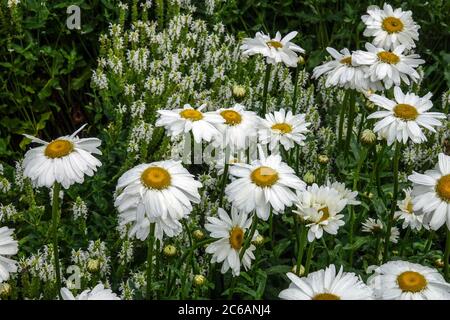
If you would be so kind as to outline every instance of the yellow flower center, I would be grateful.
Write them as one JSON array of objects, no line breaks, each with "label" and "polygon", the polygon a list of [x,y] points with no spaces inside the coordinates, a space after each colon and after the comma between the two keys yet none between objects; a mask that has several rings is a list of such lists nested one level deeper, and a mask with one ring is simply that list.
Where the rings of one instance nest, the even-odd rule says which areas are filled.
[{"label": "yellow flower center", "polygon": [[241,115],[237,112],[233,110],[225,110],[220,113],[220,114],[224,119],[226,124],[231,126],[236,125],[241,123],[242,119]]},{"label": "yellow flower center", "polygon": [[326,221],[329,217],[330,216],[328,207],[325,207],[319,210],[322,212],[322,216],[318,222],[320,223],[321,222]]},{"label": "yellow flower center", "polygon": [[405,271],[398,276],[397,279],[398,284],[401,290],[405,292],[419,292],[423,290],[427,285],[427,281],[423,275],[417,272],[413,271]]},{"label": "yellow flower center", "polygon": [[292,132],[292,126],[290,124],[286,123],[277,123],[272,126],[271,129],[280,131],[281,133],[286,134]]},{"label": "yellow flower center", "polygon": [[74,148],[73,143],[67,140],[54,140],[47,145],[45,150],[44,152],[45,156],[49,157],[50,158],[60,158],[66,156],[72,152]]},{"label": "yellow flower center", "polygon": [[273,185],[277,182],[278,178],[278,173],[270,167],[262,166],[252,171],[251,176],[251,178],[252,182],[258,186],[263,187],[269,187]]},{"label": "yellow flower center", "polygon": [[393,109],[395,117],[400,118],[407,121],[412,121],[416,119],[419,114],[416,108],[415,107],[408,104],[397,104]]},{"label": "yellow flower center", "polygon": [[283,47],[283,44],[281,42],[274,40],[269,40],[271,41],[267,41],[266,44],[270,47],[272,47],[278,49]]},{"label": "yellow flower center", "polygon": [[409,201],[406,207],[407,211],[411,214],[413,213],[413,204],[410,200],[410,203]]},{"label": "yellow flower center", "polygon": [[436,191],[440,198],[445,201],[448,202],[450,202],[450,174],[449,174],[440,178],[436,186]]},{"label": "yellow flower center", "polygon": [[351,56],[347,56],[349,57],[346,57],[340,60],[341,65],[342,64],[345,64],[351,66],[352,64],[352,60]]},{"label": "yellow flower center", "polygon": [[159,167],[149,167],[142,173],[141,178],[143,184],[148,188],[160,190],[167,188],[171,182],[171,177],[169,173],[166,169]]},{"label": "yellow flower center", "polygon": [[334,294],[330,293],[319,293],[321,294],[317,294],[311,299],[314,300],[340,300],[340,297]]},{"label": "yellow flower center", "polygon": [[382,25],[383,30],[384,30],[390,34],[400,32],[402,31],[404,27],[403,22],[399,19],[395,17],[388,17],[384,19],[383,18]]},{"label": "yellow flower center", "polygon": [[240,250],[243,244],[244,240],[244,232],[241,227],[236,226],[232,228],[232,229],[230,232],[230,237],[229,239],[231,247],[236,250]]},{"label": "yellow flower center", "polygon": [[180,116],[191,121],[197,121],[203,119],[203,115],[200,111],[193,109],[185,109],[180,112]]},{"label": "yellow flower center", "polygon": [[387,51],[382,51],[378,53],[377,54],[378,58],[383,62],[385,63],[392,64],[397,64],[400,60],[400,58],[395,54],[391,52]]}]

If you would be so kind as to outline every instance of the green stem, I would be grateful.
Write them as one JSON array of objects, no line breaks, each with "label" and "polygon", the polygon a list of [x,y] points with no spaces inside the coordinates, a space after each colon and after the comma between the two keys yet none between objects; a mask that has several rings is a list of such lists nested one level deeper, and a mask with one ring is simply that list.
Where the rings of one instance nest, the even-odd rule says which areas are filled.
[{"label": "green stem", "polygon": [[265,76],[264,80],[263,97],[263,102],[262,109],[260,115],[262,117],[264,117],[266,113],[267,99],[268,88],[269,84],[271,69],[272,65],[270,64],[266,64]]},{"label": "green stem", "polygon": [[450,231],[447,227],[446,229],[446,233],[447,235],[446,240],[446,244],[444,256],[444,276],[447,281],[450,281],[449,265],[450,251]]},{"label": "green stem", "polygon": [[295,67],[294,84],[293,100],[292,109],[292,113],[294,114],[296,113],[296,109],[297,105],[296,106],[297,101],[298,87],[299,67],[298,64],[296,68]]},{"label": "green stem", "polygon": [[314,250],[315,240],[312,240],[314,241],[310,243],[307,254],[307,258],[305,266],[305,274],[303,275],[307,276],[309,272],[311,263],[312,255]]},{"label": "green stem", "polygon": [[153,264],[153,260],[154,240],[154,236],[155,224],[151,223],[150,227],[150,231],[148,237],[147,259],[147,272],[146,276],[147,276],[146,298],[147,300],[151,300],[151,290],[152,282]]},{"label": "green stem", "polygon": [[399,161],[401,150],[401,143],[397,142],[395,144],[395,150],[393,167],[394,183],[393,194],[391,204],[391,210],[387,220],[387,225],[384,248],[383,259],[384,263],[387,260],[389,253],[388,253],[390,241],[391,229],[393,223],[393,219],[394,215],[397,205],[398,187],[399,183],[398,179],[399,165]]},{"label": "green stem", "polygon": [[61,292],[61,276],[59,256],[58,239],[58,227],[60,216],[60,206],[59,202],[60,186],[56,181],[53,187],[52,211],[52,224],[53,242],[54,264],[55,271],[56,277],[56,287],[58,294],[59,298],[62,299]]},{"label": "green stem", "polygon": [[338,136],[338,145],[342,147],[343,130],[345,114],[346,110],[347,102],[349,98],[349,91],[348,89],[345,93],[344,99],[342,104],[341,107],[339,119]]},{"label": "green stem", "polygon": [[409,227],[406,232],[405,236],[402,241],[401,248],[400,247],[399,255],[400,257],[404,255],[403,254],[406,244],[408,241],[411,231],[411,230]]},{"label": "green stem", "polygon": [[223,176],[220,192],[219,197],[219,208],[222,208],[224,195],[224,192],[227,181],[228,176],[229,166],[228,160],[229,159],[225,158],[225,162]]},{"label": "green stem", "polygon": [[296,271],[297,275],[301,276],[300,275],[301,271],[301,263],[303,259],[304,250],[305,246],[306,239],[305,237],[307,234],[306,229],[304,224],[301,224],[298,238],[299,238],[298,247],[297,260]]},{"label": "green stem", "polygon": [[351,91],[350,95],[349,104],[349,111],[347,125],[347,131],[346,136],[345,147],[344,151],[346,155],[348,152],[350,146],[351,138],[353,131],[353,126],[355,115],[355,95],[354,91]]},{"label": "green stem", "polygon": [[433,242],[434,232],[433,230],[430,230],[428,239],[427,240],[425,248],[425,253],[429,252],[431,248]]}]

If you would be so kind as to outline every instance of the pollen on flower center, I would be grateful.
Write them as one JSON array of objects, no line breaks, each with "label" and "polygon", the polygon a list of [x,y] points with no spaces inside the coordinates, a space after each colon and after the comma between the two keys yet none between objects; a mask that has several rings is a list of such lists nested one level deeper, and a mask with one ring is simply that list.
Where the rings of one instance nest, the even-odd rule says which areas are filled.
[{"label": "pollen on flower center", "polygon": [[197,121],[203,119],[203,115],[200,111],[193,109],[185,109],[180,112],[180,116],[183,118],[193,121]]},{"label": "pollen on flower center", "polygon": [[292,126],[290,124],[286,123],[277,123],[272,126],[271,129],[280,131],[281,133],[286,134],[292,132]]},{"label": "pollen on flower center", "polygon": [[449,174],[440,178],[437,183],[436,187],[436,191],[440,198],[445,201],[450,203],[450,174]]},{"label": "pollen on flower center", "polygon": [[405,271],[398,276],[397,279],[398,284],[401,290],[405,292],[419,292],[423,290],[427,285],[427,281],[423,275],[417,272],[413,271]]},{"label": "pollen on flower center", "polygon": [[271,41],[267,41],[266,44],[270,47],[272,47],[278,49],[283,47],[283,44],[281,42],[274,40],[269,40]]},{"label": "pollen on flower center", "polygon": [[392,64],[397,64],[400,60],[399,56],[391,52],[387,51],[382,51],[378,53],[377,54],[378,57],[382,62]]},{"label": "pollen on flower center", "polygon": [[406,207],[406,208],[408,212],[408,213],[412,214],[413,212],[413,203],[410,201],[409,201]]},{"label": "pollen on flower center", "polygon": [[345,64],[351,66],[352,64],[352,60],[351,56],[347,56],[349,57],[346,57],[340,60],[341,65],[342,64]]},{"label": "pollen on flower center", "polygon": [[329,208],[327,207],[325,207],[321,209],[320,210],[318,210],[322,212],[322,216],[318,222],[320,223],[321,222],[325,221],[329,218],[330,214],[329,213]]},{"label": "pollen on flower center", "polygon": [[408,104],[397,104],[393,109],[395,117],[400,118],[407,121],[411,121],[416,119],[419,114],[416,108],[415,107]]},{"label": "pollen on flower center", "polygon": [[400,32],[402,31],[404,27],[403,22],[399,19],[395,17],[388,17],[384,19],[383,18],[382,25],[383,30],[384,30],[390,34]]},{"label": "pollen on flower center", "polygon": [[72,152],[74,148],[73,143],[67,140],[54,140],[47,145],[45,150],[44,152],[45,156],[49,157],[50,158],[60,158],[66,156]]},{"label": "pollen on flower center", "polygon": [[254,172],[251,173],[251,178],[252,182],[258,186],[263,187],[269,187],[275,184],[278,180],[278,173],[270,167],[262,166],[252,171]]},{"label": "pollen on flower center", "polygon": [[171,177],[169,173],[166,169],[159,167],[149,167],[142,173],[141,178],[143,184],[148,188],[160,190],[167,188],[171,182]]},{"label": "pollen on flower center", "polygon": [[220,113],[220,114],[224,119],[226,124],[229,125],[236,125],[241,123],[242,119],[241,115],[237,112],[233,110],[225,110]]},{"label": "pollen on flower center", "polygon": [[321,294],[317,294],[311,299],[314,300],[341,300],[340,297],[334,294],[330,293],[319,293]]},{"label": "pollen on flower center", "polygon": [[229,239],[231,247],[236,250],[240,250],[243,244],[244,240],[244,233],[243,229],[237,226],[234,226],[230,232],[230,237]]}]

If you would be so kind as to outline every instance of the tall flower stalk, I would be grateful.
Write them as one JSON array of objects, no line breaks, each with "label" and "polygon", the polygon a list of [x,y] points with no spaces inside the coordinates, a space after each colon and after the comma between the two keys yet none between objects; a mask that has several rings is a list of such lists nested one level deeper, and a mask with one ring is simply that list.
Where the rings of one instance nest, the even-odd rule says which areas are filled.
[{"label": "tall flower stalk", "polygon": [[61,187],[59,183],[55,183],[53,187],[52,206],[52,232],[54,264],[56,279],[56,289],[61,300],[61,292],[60,294],[61,288],[61,276],[60,271],[61,273],[59,257],[58,236],[58,228],[60,217],[60,207],[59,196]]}]

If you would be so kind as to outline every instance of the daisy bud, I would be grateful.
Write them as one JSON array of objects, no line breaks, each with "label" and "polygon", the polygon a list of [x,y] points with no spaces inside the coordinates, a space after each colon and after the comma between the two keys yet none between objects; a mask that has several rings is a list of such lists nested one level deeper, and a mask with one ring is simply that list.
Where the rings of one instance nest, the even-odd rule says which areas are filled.
[{"label": "daisy bud", "polygon": [[303,177],[303,181],[308,184],[313,184],[315,181],[315,176],[312,172],[308,171]]},{"label": "daisy bud", "polygon": [[434,263],[437,268],[443,268],[444,266],[444,261],[440,258],[439,258],[435,260]]},{"label": "daisy bud", "polygon": [[87,270],[91,273],[95,273],[99,271],[100,267],[100,263],[98,259],[89,259],[87,265]]},{"label": "daisy bud", "polygon": [[194,231],[193,234],[194,238],[197,240],[202,240],[205,236],[203,231],[199,229],[198,229]]},{"label": "daisy bud", "polygon": [[0,298],[4,299],[8,297],[11,293],[11,285],[7,283],[4,283],[0,284]]},{"label": "daisy bud", "polygon": [[255,246],[259,246],[263,245],[265,239],[264,238],[262,235],[257,235],[257,237],[252,242]]},{"label": "daisy bud", "polygon": [[362,143],[363,144],[368,146],[371,145],[376,142],[377,138],[375,134],[372,130],[368,129],[366,129],[361,133],[361,137],[360,139]]},{"label": "daisy bud", "polygon": [[232,89],[233,95],[236,100],[241,100],[245,97],[246,93],[246,88],[240,85],[234,85]]},{"label": "daisy bud", "polygon": [[318,162],[323,165],[328,163],[329,161],[329,159],[327,155],[319,155],[318,158]]},{"label": "daisy bud", "polygon": [[203,275],[197,274],[199,275],[195,275],[193,279],[194,285],[199,287],[204,285],[206,283],[206,279]]},{"label": "daisy bud", "polygon": [[303,56],[299,56],[298,59],[297,64],[299,65],[303,65],[305,64],[305,60]]},{"label": "daisy bud", "polygon": [[177,250],[175,246],[171,245],[166,245],[163,250],[164,255],[167,257],[172,257],[176,255],[177,254]]},{"label": "daisy bud", "polygon": [[291,270],[291,272],[299,276],[300,276],[304,275],[305,271],[305,269],[303,265],[300,265],[300,274],[297,273],[297,267],[298,266],[294,265]]}]

